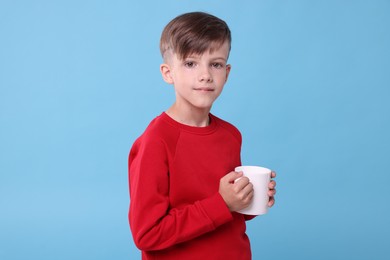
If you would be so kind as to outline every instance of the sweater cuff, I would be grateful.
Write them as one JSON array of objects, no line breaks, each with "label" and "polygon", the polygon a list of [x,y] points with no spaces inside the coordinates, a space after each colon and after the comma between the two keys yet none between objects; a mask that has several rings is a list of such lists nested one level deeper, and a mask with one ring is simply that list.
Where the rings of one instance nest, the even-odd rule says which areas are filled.
[{"label": "sweater cuff", "polygon": [[230,221],[234,219],[232,215],[221,195],[217,192],[216,194],[209,198],[202,201],[201,203],[206,213],[212,221],[215,227],[217,227]]}]

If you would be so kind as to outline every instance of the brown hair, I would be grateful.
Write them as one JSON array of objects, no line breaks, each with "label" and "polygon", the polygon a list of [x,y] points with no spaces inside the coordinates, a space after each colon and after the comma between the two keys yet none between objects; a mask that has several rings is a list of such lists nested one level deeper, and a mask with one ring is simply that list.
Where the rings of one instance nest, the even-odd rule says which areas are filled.
[{"label": "brown hair", "polygon": [[211,48],[211,52],[216,48],[220,47],[223,43],[228,42],[230,50],[231,38],[231,32],[226,22],[210,14],[202,12],[193,12],[180,15],[167,24],[162,33],[160,43],[160,50],[163,57],[165,60],[168,50],[176,54],[180,59],[184,59],[192,54],[202,54],[207,50]]}]

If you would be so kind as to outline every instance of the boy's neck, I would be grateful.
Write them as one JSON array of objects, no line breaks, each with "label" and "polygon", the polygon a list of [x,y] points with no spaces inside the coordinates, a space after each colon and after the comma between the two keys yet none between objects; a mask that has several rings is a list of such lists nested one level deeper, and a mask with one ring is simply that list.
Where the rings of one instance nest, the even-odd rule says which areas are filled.
[{"label": "boy's neck", "polygon": [[166,112],[171,118],[180,123],[186,125],[196,127],[205,127],[209,125],[209,117],[210,109],[192,109],[188,111],[179,108],[175,102]]}]

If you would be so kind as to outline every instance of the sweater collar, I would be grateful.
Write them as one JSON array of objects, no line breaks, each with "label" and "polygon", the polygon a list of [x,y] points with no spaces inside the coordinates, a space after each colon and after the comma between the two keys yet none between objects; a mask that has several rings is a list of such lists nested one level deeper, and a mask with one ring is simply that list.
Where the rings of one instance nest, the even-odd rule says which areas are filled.
[{"label": "sweater collar", "polygon": [[210,122],[208,126],[202,127],[198,127],[186,125],[179,122],[170,117],[167,113],[163,112],[161,115],[162,119],[166,122],[178,129],[196,134],[208,134],[214,132],[217,126],[216,117],[210,113],[209,116]]}]

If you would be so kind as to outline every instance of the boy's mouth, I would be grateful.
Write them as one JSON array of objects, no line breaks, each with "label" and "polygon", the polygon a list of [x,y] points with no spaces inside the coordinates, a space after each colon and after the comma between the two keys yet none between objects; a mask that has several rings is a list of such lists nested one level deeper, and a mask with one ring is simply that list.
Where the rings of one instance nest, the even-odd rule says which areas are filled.
[{"label": "boy's mouth", "polygon": [[194,90],[204,92],[211,92],[215,90],[213,88],[205,87],[201,87],[199,88],[194,88]]}]

